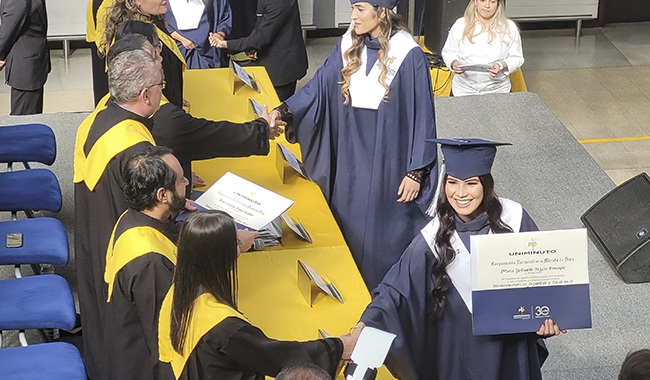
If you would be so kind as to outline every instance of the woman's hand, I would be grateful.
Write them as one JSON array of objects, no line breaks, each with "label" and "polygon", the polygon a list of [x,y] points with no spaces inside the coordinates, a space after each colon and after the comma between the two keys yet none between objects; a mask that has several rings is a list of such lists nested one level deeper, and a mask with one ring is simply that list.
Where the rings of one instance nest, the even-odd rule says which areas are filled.
[{"label": "woman's hand", "polygon": [[546,319],[544,323],[537,332],[537,336],[538,335],[545,338],[560,335],[560,333],[565,333],[568,331],[566,330],[560,330],[559,326],[556,324],[550,319]]},{"label": "woman's hand", "polygon": [[173,38],[181,43],[185,48],[185,49],[190,50],[194,49],[196,47],[193,41],[190,40],[183,36],[179,33],[175,31],[171,33],[172,38]]},{"label": "woman's hand", "polygon": [[462,74],[465,72],[465,68],[461,68],[460,66],[460,62],[458,60],[454,60],[451,64],[451,69],[457,74]]},{"label": "woman's hand", "polygon": [[269,140],[273,140],[278,137],[284,132],[282,128],[278,127],[279,123],[277,120],[279,117],[280,113],[276,110],[271,111],[271,114],[268,113],[268,108],[267,104],[263,104],[263,111],[261,117],[265,119],[269,126]]},{"label": "woman's hand", "polygon": [[496,62],[492,64],[492,68],[488,69],[490,79],[494,79],[499,72],[502,71],[506,71],[507,69],[507,65],[504,60],[499,62]]},{"label": "woman's hand", "polygon": [[411,202],[416,198],[419,193],[420,187],[420,183],[419,183],[412,179],[407,176],[405,176],[402,182],[399,187],[398,192],[398,196],[402,196],[396,201],[401,203],[404,202]]},{"label": "woman's hand", "polygon": [[241,242],[240,249],[241,252],[247,252],[253,246],[255,238],[259,237],[259,233],[256,231],[251,231],[247,229],[242,230],[238,229],[237,234],[239,241]]}]

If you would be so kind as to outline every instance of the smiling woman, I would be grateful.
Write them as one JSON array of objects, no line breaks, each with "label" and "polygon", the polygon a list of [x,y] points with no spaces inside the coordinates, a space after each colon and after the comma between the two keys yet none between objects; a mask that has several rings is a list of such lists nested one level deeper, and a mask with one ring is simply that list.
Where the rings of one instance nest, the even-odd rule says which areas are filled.
[{"label": "smiling woman", "polygon": [[446,65],[455,72],[452,83],[452,93],[457,96],[498,92],[510,92],[511,86],[509,75],[519,69],[524,63],[520,34],[516,25],[506,17],[504,6],[504,0],[470,0],[463,17],[457,20],[452,27],[442,51],[442,55]]},{"label": "smiling woman", "polygon": [[476,139],[431,139],[426,141],[439,143],[446,162],[445,195],[440,198],[436,216],[415,238],[373,293],[373,299],[362,316],[358,327],[371,326],[397,335],[386,360],[387,367],[395,377],[402,379],[541,379],[541,366],[548,354],[542,338],[560,334],[560,328],[549,319],[545,320],[537,333],[485,336],[474,336],[472,330],[471,286],[467,286],[470,275],[470,237],[474,235],[536,231],[536,225],[520,204],[510,200],[498,198],[494,192],[494,181],[490,173],[497,146],[506,144]]},{"label": "smiling woman", "polygon": [[278,118],[289,122],[285,130],[288,141],[300,143],[306,169],[320,187],[337,221],[368,288],[373,289],[397,260],[412,238],[429,220],[425,212],[433,197],[437,185],[436,146],[425,143],[425,139],[435,137],[435,119],[432,87],[426,57],[404,25],[399,15],[392,11],[399,0],[374,0],[370,2],[351,0],[353,24],[309,83],[270,114],[273,124]]}]

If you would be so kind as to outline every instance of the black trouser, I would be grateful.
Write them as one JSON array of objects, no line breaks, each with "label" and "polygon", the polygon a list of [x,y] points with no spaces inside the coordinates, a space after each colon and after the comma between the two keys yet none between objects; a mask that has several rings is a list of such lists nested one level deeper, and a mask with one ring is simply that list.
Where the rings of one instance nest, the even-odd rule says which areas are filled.
[{"label": "black trouser", "polygon": [[12,87],[11,90],[11,110],[10,115],[22,115],[39,114],[43,112],[43,86],[39,89],[30,91],[16,89]]},{"label": "black trouser", "polygon": [[276,92],[280,101],[283,102],[290,97],[295,93],[297,81],[296,81],[291,82],[291,83],[280,86],[274,86]]},{"label": "black trouser", "polygon": [[97,47],[95,43],[91,43],[91,60],[92,70],[93,84],[93,88],[95,107],[99,102],[109,91],[108,87],[108,83],[105,63],[105,59],[99,57],[97,53]]}]

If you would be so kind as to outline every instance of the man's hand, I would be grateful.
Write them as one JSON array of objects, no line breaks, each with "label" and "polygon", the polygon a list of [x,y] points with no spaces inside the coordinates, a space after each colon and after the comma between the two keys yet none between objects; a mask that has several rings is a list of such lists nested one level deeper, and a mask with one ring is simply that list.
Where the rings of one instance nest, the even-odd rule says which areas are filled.
[{"label": "man's hand", "polygon": [[273,140],[278,137],[284,132],[282,128],[278,127],[278,121],[273,119],[273,117],[278,118],[280,113],[274,109],[271,113],[272,115],[274,113],[278,115],[271,116],[268,112],[268,108],[267,104],[263,104],[263,114],[260,116],[266,120],[269,126],[269,140]]},{"label": "man's hand", "polygon": [[186,210],[191,211],[196,211],[197,209],[196,205],[195,207],[194,204],[194,200],[193,200],[186,198],[185,207]]}]

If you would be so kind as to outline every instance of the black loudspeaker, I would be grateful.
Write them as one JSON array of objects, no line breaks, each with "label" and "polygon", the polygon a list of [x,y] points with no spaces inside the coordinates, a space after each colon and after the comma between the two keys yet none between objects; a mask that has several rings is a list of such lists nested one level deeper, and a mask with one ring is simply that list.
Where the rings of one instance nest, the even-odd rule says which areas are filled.
[{"label": "black loudspeaker", "polygon": [[459,18],[463,17],[464,12],[470,0],[426,0],[425,26],[424,29],[425,43],[426,47],[436,54],[440,54],[445,43],[450,29],[454,22]]},{"label": "black loudspeaker", "polygon": [[592,239],[604,255],[608,258],[622,278],[627,283],[650,282],[650,179],[646,173],[642,173],[622,184],[607,194],[597,202],[580,217],[582,221],[592,236]]}]

